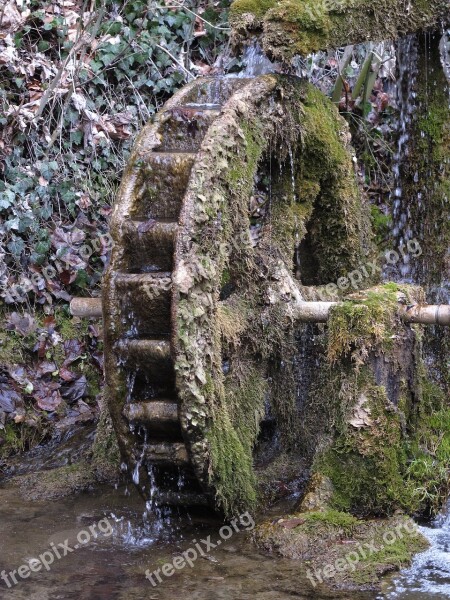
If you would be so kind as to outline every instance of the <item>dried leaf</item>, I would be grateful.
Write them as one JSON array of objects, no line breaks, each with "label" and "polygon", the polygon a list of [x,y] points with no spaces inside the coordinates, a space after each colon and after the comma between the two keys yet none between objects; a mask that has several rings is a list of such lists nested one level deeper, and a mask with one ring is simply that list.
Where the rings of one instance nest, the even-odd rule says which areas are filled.
[{"label": "dried leaf", "polygon": [[70,371],[67,367],[63,366],[59,369],[59,374],[61,378],[62,379],[67,382],[72,382],[77,376],[75,372]]},{"label": "dried leaf", "polygon": [[68,384],[64,384],[61,389],[61,393],[63,397],[68,403],[72,403],[77,401],[81,399],[85,394],[87,390],[87,382],[86,378],[83,374],[81,377],[72,383]]},{"label": "dried leaf", "polygon": [[19,333],[24,336],[28,335],[34,332],[37,328],[36,322],[32,316],[27,313],[21,315],[14,311],[10,316],[9,320],[7,324],[7,329],[15,331]]},{"label": "dried leaf", "polygon": [[64,341],[64,350],[66,358],[64,362],[64,367],[74,362],[79,359],[82,353],[83,344],[79,340],[74,339]]},{"label": "dried leaf", "polygon": [[370,407],[364,406],[368,401],[367,397],[362,393],[354,410],[352,417],[349,421],[350,424],[357,429],[365,427],[369,427],[373,424],[373,420],[370,417],[371,412]]},{"label": "dried leaf", "polygon": [[301,525],[305,523],[307,519],[301,518],[292,518],[294,519],[290,519],[286,520],[282,519],[277,522],[277,524],[284,528],[288,529],[292,529]]},{"label": "dried leaf", "polygon": [[12,387],[5,383],[0,383],[0,409],[7,413],[15,412],[14,411],[17,403],[21,403],[21,397]]},{"label": "dried leaf", "polygon": [[33,397],[37,400],[37,404],[40,409],[47,411],[52,412],[61,404],[62,400],[59,390],[60,386],[57,382],[44,382],[43,380],[36,382],[36,387],[33,393]]},{"label": "dried leaf", "polygon": [[57,369],[56,363],[48,361],[42,361],[38,366],[36,372],[36,376],[38,377],[42,377],[45,375],[55,372]]}]

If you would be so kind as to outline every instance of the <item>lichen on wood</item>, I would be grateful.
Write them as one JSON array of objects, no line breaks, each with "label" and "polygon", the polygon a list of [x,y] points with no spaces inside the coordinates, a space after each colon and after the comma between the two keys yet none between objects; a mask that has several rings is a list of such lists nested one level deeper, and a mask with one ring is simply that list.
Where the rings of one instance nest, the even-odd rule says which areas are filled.
[{"label": "lichen on wood", "polygon": [[[176,266],[174,274],[176,328],[175,333],[177,388],[182,399],[181,420],[193,464],[204,486],[215,490],[217,503],[227,513],[251,507],[257,500],[252,451],[268,403],[275,417],[286,448],[296,443],[295,379],[293,369],[295,350],[295,328],[290,307],[301,299],[300,287],[293,277],[295,248],[307,234],[320,260],[319,276],[325,280],[356,267],[369,254],[368,215],[358,189],[350,152],[348,129],[332,104],[305,82],[277,76],[265,76],[253,81],[227,103],[220,118],[211,126],[202,145],[200,159],[194,166],[185,199],[176,251]],[[269,215],[261,229],[261,238],[255,247],[250,240],[249,200],[253,193],[257,172],[264,169],[272,174]],[[221,299],[222,285],[231,291]]]}]

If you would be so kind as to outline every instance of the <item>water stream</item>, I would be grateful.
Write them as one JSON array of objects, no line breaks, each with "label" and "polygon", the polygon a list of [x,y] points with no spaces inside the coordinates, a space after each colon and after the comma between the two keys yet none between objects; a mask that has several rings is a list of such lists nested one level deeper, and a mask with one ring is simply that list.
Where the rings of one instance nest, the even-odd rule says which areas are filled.
[{"label": "water stream", "polygon": [[[399,112],[397,138],[397,147],[393,159],[394,190],[391,195],[393,228],[392,235],[395,242],[395,248],[405,246],[414,236],[415,232],[411,222],[411,215],[410,202],[415,201],[420,207],[423,195],[419,192],[417,198],[413,199],[405,197],[401,171],[403,162],[408,160],[411,151],[410,144],[410,133],[416,110],[416,92],[418,45],[416,36],[410,35],[399,41],[397,48],[398,69],[397,92],[397,104]],[[385,276],[390,280],[412,282],[412,273],[409,254],[404,254],[401,259],[400,264],[394,268],[389,264]]]},{"label": "water stream", "polygon": [[392,600],[422,600],[427,598],[435,600],[442,600],[450,598],[450,503],[446,510],[429,525],[420,527],[421,531],[430,542],[430,546],[428,550],[417,555],[414,559],[411,567],[402,571],[399,576],[394,579],[391,585],[387,587],[385,595],[380,597]]},{"label": "water stream", "polygon": [[[17,585],[8,577],[9,586],[0,578],[0,599],[8,600],[175,600],[182,598],[189,600],[249,600],[256,597],[260,600],[278,600],[335,598],[345,600],[439,600],[450,597],[450,517],[447,513],[420,531],[431,541],[429,550],[416,556],[413,565],[388,582],[384,593],[332,591],[313,589],[304,574],[300,561],[284,559],[258,552],[251,542],[248,530],[244,527],[230,538],[194,561],[192,567],[187,566],[153,586],[145,577],[147,568],[150,574],[209,536],[213,543],[217,542],[222,523],[209,513],[185,515],[173,514],[170,519],[143,513],[142,500],[133,489],[104,487],[93,492],[52,502],[45,501],[29,502],[21,499],[15,487],[8,482],[0,486],[0,571],[10,572],[55,546],[61,548],[67,540],[72,551],[55,559],[47,571],[35,572],[23,580],[16,574]],[[75,549],[80,532],[89,532],[90,527],[96,527],[97,535]]]}]

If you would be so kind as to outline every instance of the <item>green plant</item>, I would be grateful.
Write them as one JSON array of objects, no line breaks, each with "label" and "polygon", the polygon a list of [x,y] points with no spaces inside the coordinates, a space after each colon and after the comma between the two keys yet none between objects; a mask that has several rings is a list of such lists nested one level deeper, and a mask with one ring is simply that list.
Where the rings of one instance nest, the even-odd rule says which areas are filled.
[{"label": "green plant", "polygon": [[[135,134],[173,92],[192,78],[207,71],[216,60],[225,38],[226,2],[205,6],[195,0],[180,3],[176,0],[168,6],[151,0],[98,0],[93,4],[86,1],[78,8],[62,7],[57,13],[49,0],[31,0],[29,15],[14,36],[0,39],[0,51],[10,58],[0,63],[0,158],[3,162],[0,180],[0,255],[5,265],[0,271],[0,297],[9,303],[23,303],[33,298],[42,304],[67,299],[74,293],[86,293],[98,286],[108,250],[99,236],[107,232],[110,207]],[[52,276],[39,278],[48,270]]]}]

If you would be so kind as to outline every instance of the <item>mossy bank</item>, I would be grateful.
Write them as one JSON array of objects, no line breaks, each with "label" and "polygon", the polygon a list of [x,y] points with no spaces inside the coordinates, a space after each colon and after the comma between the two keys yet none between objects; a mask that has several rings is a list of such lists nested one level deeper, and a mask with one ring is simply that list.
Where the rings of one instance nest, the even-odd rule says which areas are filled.
[{"label": "mossy bank", "polygon": [[361,520],[339,511],[327,509],[322,511],[302,512],[289,515],[259,525],[254,531],[253,538],[258,547],[273,554],[299,561],[299,570],[306,573],[307,578],[317,594],[330,588],[342,590],[376,590],[380,588],[380,581],[383,576],[409,564],[414,554],[428,548],[428,542],[421,534],[412,520],[402,516],[376,520]]},{"label": "mossy bank", "polygon": [[369,41],[395,39],[399,36],[436,26],[449,20],[448,3],[444,0],[411,0],[406,11],[403,0],[383,0],[375,6],[366,0],[343,0],[339,2],[304,0],[283,0],[279,3],[272,0],[235,0],[230,9],[230,19],[236,44],[258,35],[266,54],[278,60],[289,63],[292,57],[299,54],[305,56],[316,51]]}]

